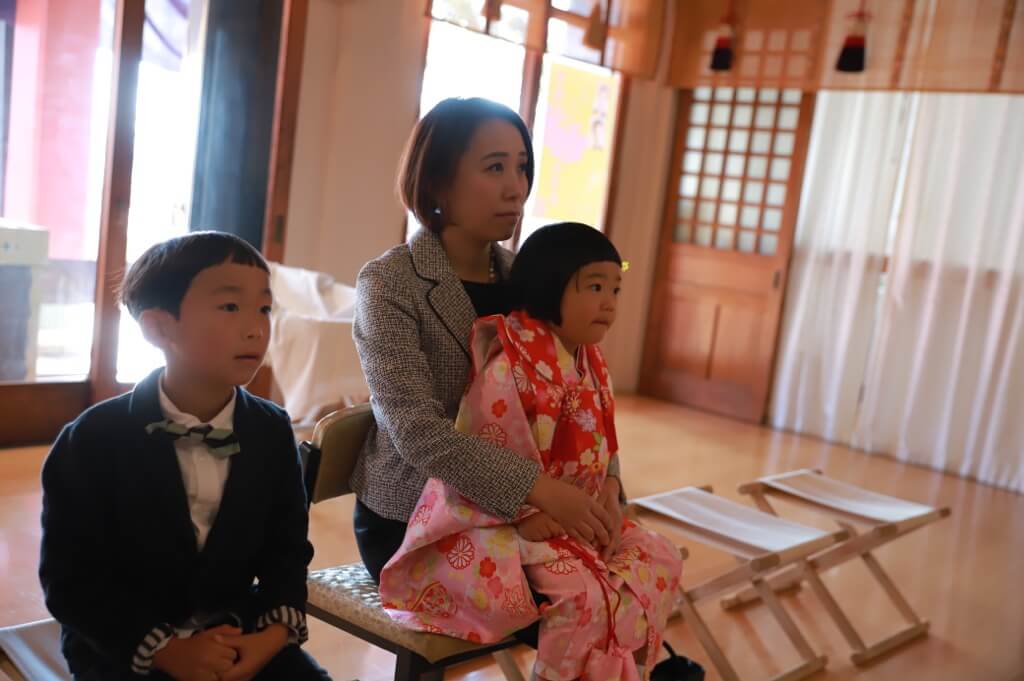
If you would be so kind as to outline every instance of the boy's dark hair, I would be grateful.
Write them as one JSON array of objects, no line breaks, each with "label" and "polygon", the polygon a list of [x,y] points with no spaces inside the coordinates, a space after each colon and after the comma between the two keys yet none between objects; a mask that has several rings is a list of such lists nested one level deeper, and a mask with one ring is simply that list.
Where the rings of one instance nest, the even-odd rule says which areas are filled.
[{"label": "boy's dark hair", "polygon": [[564,222],[544,226],[533,233],[521,246],[515,258],[510,275],[510,285],[514,309],[524,309],[531,317],[558,325],[562,323],[561,304],[564,292],[573,276],[584,266],[597,262],[612,262],[621,265],[622,261],[617,249],[603,233],[585,224],[572,222]]},{"label": "boy's dark hair", "polygon": [[504,105],[482,98],[449,98],[440,102],[417,123],[411,134],[404,152],[398,179],[398,190],[404,207],[415,215],[419,223],[437,234],[444,227],[444,218],[440,213],[439,194],[449,188],[454,179],[459,161],[467,149],[474,134],[481,125],[495,119],[509,122],[517,128],[523,140],[527,156],[526,171],[529,192],[533,185],[535,162],[529,129],[517,113]]},{"label": "boy's dark hair", "polygon": [[182,300],[195,277],[204,269],[229,262],[257,267],[269,273],[269,267],[260,252],[243,239],[231,234],[220,232],[204,231],[173,238],[150,247],[131,267],[125,277],[119,291],[120,300],[136,320],[147,309],[162,309],[178,317]]}]

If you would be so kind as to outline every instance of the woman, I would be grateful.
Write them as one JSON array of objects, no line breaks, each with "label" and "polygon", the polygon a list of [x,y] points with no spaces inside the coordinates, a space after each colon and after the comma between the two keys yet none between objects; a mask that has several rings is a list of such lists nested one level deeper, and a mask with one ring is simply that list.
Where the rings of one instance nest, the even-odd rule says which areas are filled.
[{"label": "woman", "polygon": [[401,200],[423,226],[410,240],[368,263],[358,275],[354,337],[371,395],[375,420],[350,481],[357,495],[353,524],[361,557],[374,580],[402,542],[407,524],[428,477],[437,477],[490,513],[511,522],[525,503],[546,512],[574,538],[613,549],[618,546],[621,518],[617,457],[610,462],[609,475],[597,500],[573,486],[542,474],[539,465],[495,444],[455,431],[454,420],[470,374],[469,336],[477,317],[510,312],[511,306],[503,283],[508,277],[512,255],[497,244],[513,236],[534,179],[534,157],[528,129],[516,113],[500,104],[477,98],[444,100],[428,113],[413,129],[398,178]]}]

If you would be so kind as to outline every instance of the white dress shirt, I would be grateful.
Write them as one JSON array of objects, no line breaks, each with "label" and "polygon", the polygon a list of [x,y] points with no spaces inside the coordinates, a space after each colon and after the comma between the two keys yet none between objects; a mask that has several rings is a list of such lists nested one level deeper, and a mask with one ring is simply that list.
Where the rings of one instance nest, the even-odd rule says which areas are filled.
[{"label": "white dress shirt", "polygon": [[[185,438],[180,438],[173,442],[182,476],[198,551],[202,550],[219,509],[230,467],[231,456],[220,458],[211,454],[206,444]],[[159,401],[164,417],[190,428],[205,424],[195,416],[181,411],[165,393],[161,376],[159,394]],[[236,398],[233,392],[231,399],[219,413],[207,423],[214,428],[233,430],[233,418]]]},{"label": "white dress shirt", "polygon": [[[202,550],[217,516],[230,466],[231,457],[215,457],[206,445],[183,437],[175,440],[174,445],[181,473],[198,550]],[[150,673],[156,653],[165,647],[172,637],[187,638],[195,634],[201,627],[197,622],[197,616],[193,615],[187,622],[176,626],[166,623],[159,624],[145,636],[137,648],[131,667],[136,674],[146,675]],[[308,639],[305,613],[287,605],[280,605],[261,615],[256,622],[255,628],[258,632],[273,624],[283,624],[289,631],[289,643],[300,644]],[[159,385],[159,402],[164,417],[189,428],[204,425],[198,418],[179,409],[164,392],[162,375]],[[233,419],[237,392],[224,407],[208,424],[214,428],[233,430]]]}]

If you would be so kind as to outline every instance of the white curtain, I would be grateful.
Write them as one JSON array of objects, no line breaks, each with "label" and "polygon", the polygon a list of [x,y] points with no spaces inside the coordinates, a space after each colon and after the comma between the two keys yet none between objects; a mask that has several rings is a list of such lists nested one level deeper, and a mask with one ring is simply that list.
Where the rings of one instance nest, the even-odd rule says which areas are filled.
[{"label": "white curtain", "polygon": [[1024,492],[1024,177],[1024,97],[955,94],[819,92],[796,235],[771,410],[772,425],[805,433]]}]

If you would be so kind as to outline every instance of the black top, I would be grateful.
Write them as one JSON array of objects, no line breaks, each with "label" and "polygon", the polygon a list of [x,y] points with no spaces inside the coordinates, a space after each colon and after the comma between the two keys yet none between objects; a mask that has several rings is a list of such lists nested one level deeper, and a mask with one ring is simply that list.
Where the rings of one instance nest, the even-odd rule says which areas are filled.
[{"label": "black top", "polygon": [[298,455],[288,415],[274,404],[237,390],[233,426],[242,450],[233,455],[219,510],[202,551],[197,546],[176,453],[172,441],[147,435],[146,425],[164,418],[158,401],[159,369],[137,385],[132,392],[93,406],[64,428],[45,461],[42,472],[42,536],[40,576],[49,612],[63,625],[62,646],[72,674],[109,667],[127,675],[139,646],[155,627],[182,624],[194,613],[237,613],[248,632],[259,617],[282,605],[301,613],[305,610],[307,567],[314,549],[307,539],[307,511]]},{"label": "black top", "polygon": [[498,314],[506,315],[511,311],[511,297],[508,290],[508,282],[501,281],[494,283],[477,283],[463,280],[462,283],[473,305],[478,317],[483,317]]}]

